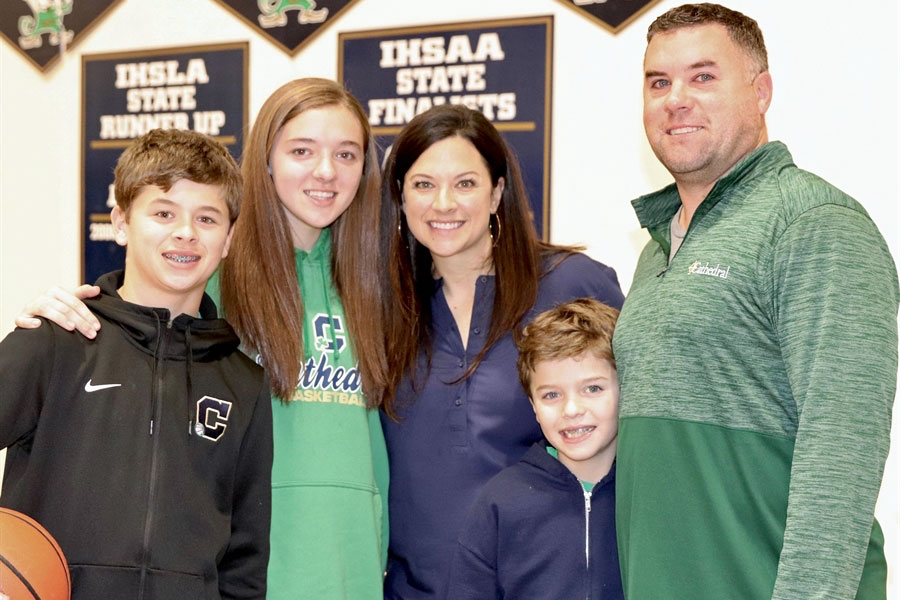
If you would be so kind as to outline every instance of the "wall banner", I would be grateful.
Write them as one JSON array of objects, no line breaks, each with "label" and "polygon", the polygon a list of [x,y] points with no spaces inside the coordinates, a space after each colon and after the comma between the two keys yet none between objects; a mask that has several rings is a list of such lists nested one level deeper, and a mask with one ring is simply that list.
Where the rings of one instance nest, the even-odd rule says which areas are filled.
[{"label": "wall banner", "polygon": [[132,140],[155,128],[174,128],[194,130],[212,136],[225,145],[236,159],[240,156],[247,124],[249,51],[247,42],[239,43],[89,55],[82,55],[82,281],[93,283],[100,274],[124,267],[124,249],[115,243],[109,212],[115,204],[113,188],[114,169],[119,156]]},{"label": "wall banner", "polygon": [[381,151],[387,149],[401,128],[416,115],[438,104],[463,104],[482,112],[494,123],[518,156],[538,234],[546,240],[549,234],[549,210],[553,16],[459,23],[343,33],[339,34],[338,78],[366,109]]},{"label": "wall banner", "polygon": [[359,0],[216,0],[231,12],[246,22],[291,56],[339,17],[340,13]]},{"label": "wall banner", "polygon": [[587,18],[615,33],[619,32],[658,0],[558,0]]},{"label": "wall banner", "polygon": [[74,44],[121,0],[3,0],[0,4],[0,34],[38,69],[44,72],[53,64],[63,51],[69,49]]}]

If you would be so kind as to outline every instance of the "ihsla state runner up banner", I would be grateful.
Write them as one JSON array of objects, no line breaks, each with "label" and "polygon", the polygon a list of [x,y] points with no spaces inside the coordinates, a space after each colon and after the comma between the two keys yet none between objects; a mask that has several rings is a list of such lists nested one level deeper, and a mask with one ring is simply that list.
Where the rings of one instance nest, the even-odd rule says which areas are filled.
[{"label": "ihsla state runner up banner", "polygon": [[248,43],[240,43],[82,56],[83,93],[83,184],[82,191],[83,281],[92,283],[101,274],[124,266],[124,249],[115,243],[109,212],[115,204],[113,188],[114,169],[119,156],[132,140],[155,128],[174,128],[194,130],[209,135],[224,144],[236,159],[241,155],[242,134],[247,124]]},{"label": "ihsla state runner up banner", "polygon": [[483,112],[502,134],[519,158],[537,232],[548,240],[549,220],[550,144],[553,16],[529,18],[474,22],[344,33],[339,34],[339,79],[365,108],[381,150],[387,149],[399,131],[416,115],[438,104],[462,104]]}]

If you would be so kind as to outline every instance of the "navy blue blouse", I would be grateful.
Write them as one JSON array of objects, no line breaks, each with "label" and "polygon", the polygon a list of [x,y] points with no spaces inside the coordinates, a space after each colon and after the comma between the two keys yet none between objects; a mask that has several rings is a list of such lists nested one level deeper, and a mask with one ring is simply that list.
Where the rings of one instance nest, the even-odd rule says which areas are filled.
[{"label": "navy blue blouse", "polygon": [[[517,462],[542,435],[528,399],[519,382],[516,368],[517,350],[509,332],[492,347],[471,377],[457,384],[450,384],[464,373],[480,351],[489,328],[494,294],[494,276],[481,276],[477,282],[467,348],[464,347],[439,281],[432,299],[433,354],[431,369],[426,378],[424,355],[419,358],[420,392],[415,394],[408,380],[403,382],[397,392],[399,423],[382,416],[390,463],[390,537],[385,599],[442,598],[450,563],[465,516],[482,486],[502,469]],[[614,270],[580,253],[564,259],[540,280],[537,302],[523,320],[525,325],[539,313],[558,304],[582,297],[592,297],[619,310],[624,299]]]}]

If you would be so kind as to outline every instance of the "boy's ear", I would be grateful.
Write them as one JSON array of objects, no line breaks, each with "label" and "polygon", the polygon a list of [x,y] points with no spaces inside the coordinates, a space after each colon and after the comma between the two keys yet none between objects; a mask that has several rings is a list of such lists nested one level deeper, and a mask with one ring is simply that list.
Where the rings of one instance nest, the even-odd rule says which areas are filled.
[{"label": "boy's ear", "polygon": [[110,216],[113,227],[116,243],[121,246],[127,246],[127,232],[128,234],[127,219],[125,213],[116,205],[111,211]]},{"label": "boy's ear", "polygon": [[221,257],[223,259],[227,257],[235,227],[234,228],[234,223],[231,223],[224,245],[223,250]]}]

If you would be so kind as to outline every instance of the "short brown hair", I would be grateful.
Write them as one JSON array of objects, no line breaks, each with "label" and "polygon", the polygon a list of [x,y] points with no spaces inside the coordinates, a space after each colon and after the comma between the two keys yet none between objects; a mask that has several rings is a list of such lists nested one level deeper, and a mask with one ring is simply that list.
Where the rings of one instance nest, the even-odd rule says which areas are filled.
[{"label": "short brown hair", "polygon": [[619,311],[591,298],[580,298],[541,313],[521,331],[516,340],[519,353],[517,363],[519,378],[526,393],[531,396],[530,384],[532,376],[539,362],[577,357],[589,352],[598,358],[609,360],[615,368],[612,344],[613,333]]},{"label": "short brown hair", "polygon": [[239,214],[241,195],[241,181],[239,169],[234,159],[223,145],[208,136],[193,131],[174,129],[153,129],[133,141],[120,156],[115,171],[115,196],[118,207],[127,216],[134,199],[144,187],[154,185],[166,192],[178,181],[184,179],[197,183],[221,186],[224,199],[228,208],[230,222],[234,223]]},{"label": "short brown hair", "polygon": [[711,3],[702,3],[698,4],[687,4],[671,9],[657,18],[648,28],[647,39],[648,44],[657,33],[664,33],[682,28],[710,24],[718,24],[725,27],[731,39],[747,53],[754,63],[760,73],[768,70],[767,53],[762,33],[756,21],[748,16],[720,5]]}]

